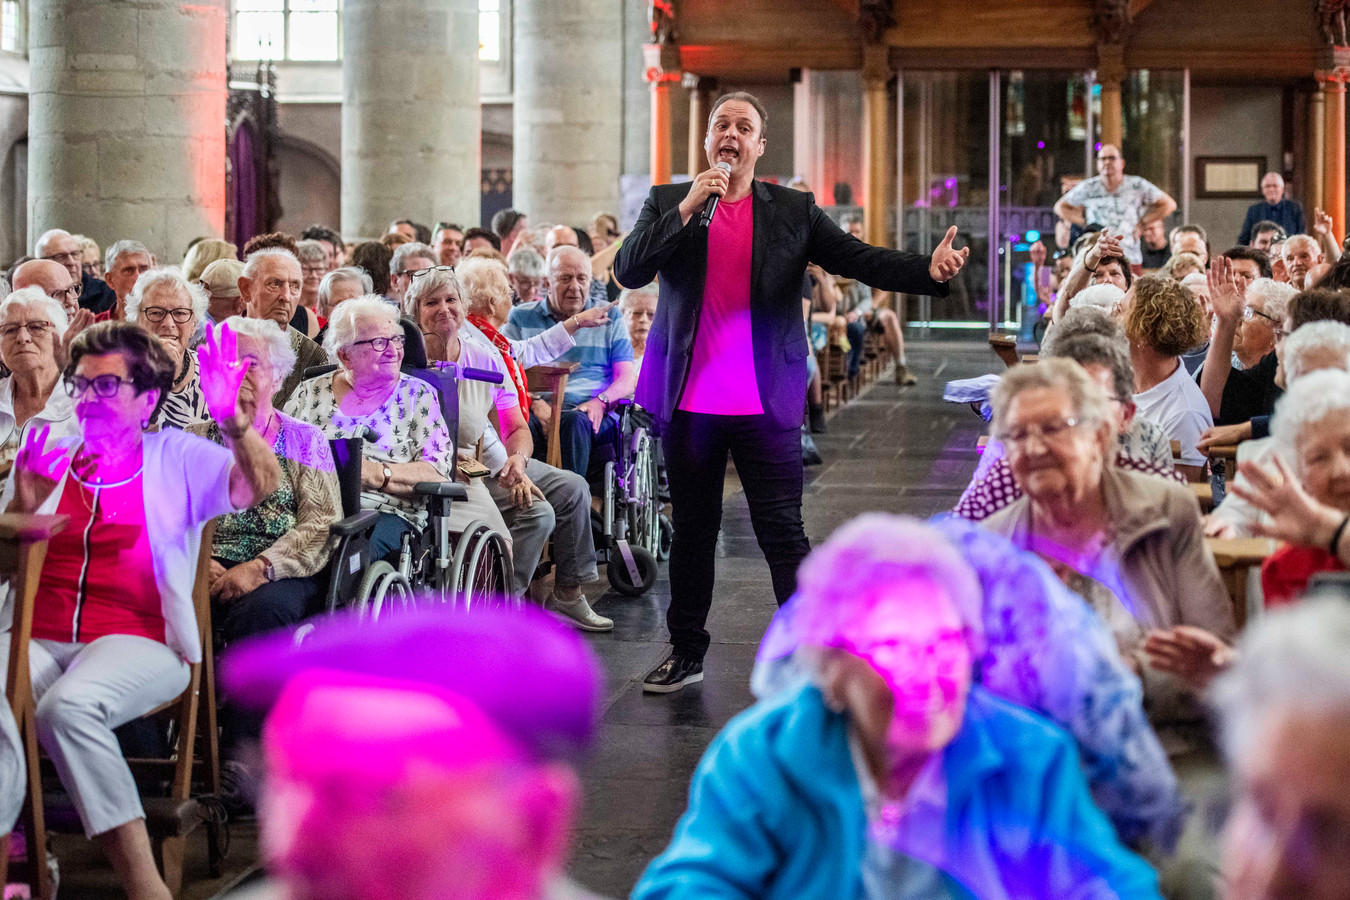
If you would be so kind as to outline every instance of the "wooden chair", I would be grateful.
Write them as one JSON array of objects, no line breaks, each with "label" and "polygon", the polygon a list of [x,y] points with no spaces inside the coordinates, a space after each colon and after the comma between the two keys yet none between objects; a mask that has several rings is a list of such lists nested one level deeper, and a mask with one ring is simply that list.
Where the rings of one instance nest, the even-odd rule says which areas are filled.
[{"label": "wooden chair", "polygon": [[1020,362],[1017,351],[1016,338],[1011,335],[994,333],[988,337],[989,346],[1004,363],[1006,367],[1011,368]]},{"label": "wooden chair", "polygon": [[[40,769],[31,764],[37,757],[37,743],[28,652],[35,595],[50,539],[64,529],[68,522],[68,516],[48,516],[0,514],[0,574],[8,575],[14,594],[14,609],[6,683],[6,696],[24,746],[25,757],[30,763],[26,770],[27,796],[21,816],[27,839],[27,878],[32,898],[50,898],[52,888],[47,866],[45,838],[34,838],[45,834],[44,811],[41,799]],[[8,846],[0,857],[0,886],[7,882]]]},{"label": "wooden chair", "polygon": [[[145,714],[149,716],[174,710],[178,737],[173,757],[166,759],[129,758],[127,762],[134,774],[171,775],[169,796],[142,798],[154,855],[168,889],[176,897],[181,894],[186,837],[205,823],[210,837],[209,857],[213,875],[219,867],[215,841],[218,824],[192,797],[194,783],[202,787],[198,794],[220,794],[217,711],[215,697],[213,639],[210,607],[209,580],[212,542],[216,523],[212,521],[204,527],[193,589],[193,598],[202,650],[202,662],[190,665],[188,684],[182,695]],[[28,806],[36,810],[45,809],[40,776],[45,761],[50,774],[50,762],[41,760],[35,740],[26,743],[29,790]],[[46,829],[41,812],[29,826],[30,866],[36,865],[39,878],[45,873]],[[50,817],[73,830],[79,830],[79,820],[70,807],[53,805]],[[23,615],[25,636],[31,632],[32,600],[28,596]],[[23,640],[23,664],[27,664],[27,640]],[[32,847],[43,848],[35,863]],[[202,750],[202,759],[196,760],[198,741]],[[31,688],[27,694],[31,716]],[[12,661],[20,654],[11,652]]]},{"label": "wooden chair", "polygon": [[561,457],[560,434],[562,406],[566,385],[571,375],[579,367],[579,363],[569,363],[560,365],[542,365],[529,368],[525,372],[530,393],[550,393],[551,419],[548,431],[548,443],[546,457],[547,464],[556,468],[561,468]]},{"label": "wooden chair", "polygon": [[1250,569],[1263,563],[1278,547],[1278,542],[1264,538],[1206,538],[1204,542],[1214,558],[1233,604],[1235,618],[1239,629],[1245,627],[1248,619],[1248,585]]},{"label": "wooden chair", "polygon": [[830,343],[816,355],[820,369],[825,411],[830,411],[832,399],[835,406],[842,406],[848,401],[850,394],[846,354],[836,345]]}]

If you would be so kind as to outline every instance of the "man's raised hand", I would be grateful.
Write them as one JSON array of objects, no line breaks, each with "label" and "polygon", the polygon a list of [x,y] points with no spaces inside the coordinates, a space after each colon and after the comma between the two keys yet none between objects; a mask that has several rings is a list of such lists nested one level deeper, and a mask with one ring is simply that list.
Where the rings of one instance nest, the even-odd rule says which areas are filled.
[{"label": "man's raised hand", "polygon": [[929,271],[930,277],[936,282],[942,283],[948,281],[957,274],[964,265],[969,255],[969,247],[964,247],[958,250],[953,247],[953,242],[957,234],[957,226],[951,226],[931,256]]}]

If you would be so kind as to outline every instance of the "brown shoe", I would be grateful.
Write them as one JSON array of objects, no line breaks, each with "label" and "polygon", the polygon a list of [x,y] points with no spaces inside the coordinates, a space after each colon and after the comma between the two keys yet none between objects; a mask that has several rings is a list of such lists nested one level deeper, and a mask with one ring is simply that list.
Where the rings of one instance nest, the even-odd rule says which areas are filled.
[{"label": "brown shoe", "polygon": [[911,386],[916,384],[918,380],[916,376],[912,374],[904,364],[897,363],[895,369],[895,382],[897,386]]}]

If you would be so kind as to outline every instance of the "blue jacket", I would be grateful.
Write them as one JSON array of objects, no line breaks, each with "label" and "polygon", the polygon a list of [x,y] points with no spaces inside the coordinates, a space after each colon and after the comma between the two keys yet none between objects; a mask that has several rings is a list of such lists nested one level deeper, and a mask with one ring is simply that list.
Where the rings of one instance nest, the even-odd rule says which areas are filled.
[{"label": "blue jacket", "polygon": [[1281,226],[1289,236],[1305,232],[1305,217],[1304,210],[1298,202],[1288,198],[1282,198],[1280,202],[1272,206],[1263,200],[1250,206],[1247,211],[1238,241],[1242,246],[1250,243],[1253,227],[1261,220],[1271,221]]},{"label": "blue jacket", "polygon": [[[667,850],[652,862],[633,892],[636,900],[675,898],[761,898],[855,900],[862,896],[862,865],[869,829],[860,786],[849,750],[847,717],[828,711],[817,688],[809,684],[762,701],[735,718],[711,744],[692,780],[689,806]],[[938,859],[926,859],[984,900],[1008,898],[1158,898],[1157,876],[1149,866],[1118,843],[1112,826],[1091,800],[1072,739],[1050,722],[973,686],[961,732],[942,753],[949,798],[945,822],[930,830],[928,843],[939,843]],[[943,841],[933,842],[936,828],[943,832]]]}]

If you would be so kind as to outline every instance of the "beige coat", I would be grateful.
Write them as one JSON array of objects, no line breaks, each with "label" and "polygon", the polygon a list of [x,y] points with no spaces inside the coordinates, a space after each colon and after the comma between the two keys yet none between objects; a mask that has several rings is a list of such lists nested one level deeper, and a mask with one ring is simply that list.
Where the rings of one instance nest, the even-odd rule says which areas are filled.
[{"label": "beige coat", "polygon": [[[1166,629],[1182,623],[1203,628],[1231,643],[1237,630],[1233,606],[1214,561],[1204,542],[1198,502],[1186,487],[1164,478],[1107,467],[1102,474],[1102,487],[1115,538],[1106,552],[1114,557],[1119,576],[1117,587],[1142,627]],[[1142,673],[1146,708],[1155,723],[1194,719],[1197,713],[1178,681],[1148,666],[1140,649],[1132,653]],[[1025,496],[982,522],[985,527],[1010,539],[1016,545],[1028,550],[1031,537],[1031,500]]]}]

